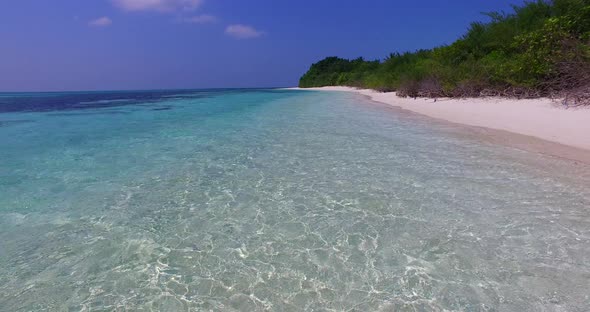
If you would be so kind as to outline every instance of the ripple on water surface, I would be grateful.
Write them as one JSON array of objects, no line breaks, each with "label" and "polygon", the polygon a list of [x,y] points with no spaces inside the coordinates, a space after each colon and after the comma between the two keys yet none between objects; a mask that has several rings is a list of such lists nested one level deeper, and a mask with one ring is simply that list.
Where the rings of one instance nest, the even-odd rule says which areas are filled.
[{"label": "ripple on water surface", "polygon": [[[361,97],[339,93],[289,92],[267,91],[187,93],[143,96],[154,104],[136,106],[125,102],[126,115],[99,114],[108,107],[88,109],[85,114],[57,114],[43,110],[11,113],[14,120],[35,120],[17,127],[0,127],[0,167],[0,311],[37,310],[129,310],[322,311],[584,311],[590,309],[588,287],[590,280],[590,177],[588,167],[463,138],[455,127],[369,105]],[[102,100],[93,93],[90,101]]]}]

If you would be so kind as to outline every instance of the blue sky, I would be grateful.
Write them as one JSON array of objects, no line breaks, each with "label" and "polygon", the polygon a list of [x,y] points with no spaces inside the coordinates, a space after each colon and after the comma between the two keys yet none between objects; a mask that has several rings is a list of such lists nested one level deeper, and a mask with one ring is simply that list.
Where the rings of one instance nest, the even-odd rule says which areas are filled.
[{"label": "blue sky", "polygon": [[0,8],[0,91],[40,91],[234,87],[294,86],[311,63],[332,55],[350,58],[361,56],[370,59],[383,58],[391,52],[412,50],[450,43],[459,37],[473,20],[486,20],[480,13],[495,10],[510,10],[510,4],[520,4],[521,0],[421,0],[407,1],[385,0],[301,0],[297,1],[273,0],[1,0]]}]

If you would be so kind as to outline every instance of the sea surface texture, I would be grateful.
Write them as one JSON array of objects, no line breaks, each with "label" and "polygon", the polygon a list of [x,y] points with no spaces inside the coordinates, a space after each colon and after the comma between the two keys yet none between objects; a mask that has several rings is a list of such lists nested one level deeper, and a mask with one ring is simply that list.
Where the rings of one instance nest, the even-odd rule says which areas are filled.
[{"label": "sea surface texture", "polygon": [[491,144],[468,135],[463,128],[375,104],[357,95],[346,93],[270,90],[204,90],[184,91],[0,94],[0,311],[502,311],[590,311],[590,169],[585,165]]}]

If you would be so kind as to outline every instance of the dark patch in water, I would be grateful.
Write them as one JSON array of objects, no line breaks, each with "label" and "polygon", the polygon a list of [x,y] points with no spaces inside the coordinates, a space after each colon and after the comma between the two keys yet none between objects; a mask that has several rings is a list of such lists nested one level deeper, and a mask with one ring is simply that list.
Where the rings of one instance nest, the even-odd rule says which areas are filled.
[{"label": "dark patch in water", "polygon": [[14,125],[22,124],[26,123],[30,123],[35,122],[32,120],[0,120],[0,127],[4,127]]},{"label": "dark patch in water", "polygon": [[49,115],[54,116],[77,116],[98,115],[124,115],[131,114],[131,112],[121,111],[94,111],[90,112],[72,112],[56,113],[52,113]]},{"label": "dark patch in water", "polygon": [[162,107],[158,108],[154,108],[151,110],[156,111],[161,111],[170,110],[173,108],[171,107]]},{"label": "dark patch in water", "polygon": [[76,92],[54,93],[2,93],[0,97],[0,113],[15,112],[42,112],[83,110],[109,108],[136,105],[150,105],[172,100],[170,98],[197,99],[211,97],[228,90],[159,90],[157,91],[123,91],[101,92]]}]

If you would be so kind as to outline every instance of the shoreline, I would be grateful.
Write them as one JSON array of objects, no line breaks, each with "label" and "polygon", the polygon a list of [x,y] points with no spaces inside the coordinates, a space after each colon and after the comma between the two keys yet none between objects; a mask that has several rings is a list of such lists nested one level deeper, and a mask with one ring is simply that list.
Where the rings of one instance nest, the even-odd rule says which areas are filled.
[{"label": "shoreline", "polygon": [[558,107],[555,101],[547,98],[519,100],[499,97],[458,99],[444,98],[439,99],[423,98],[416,99],[399,97],[393,92],[383,93],[368,89],[357,89],[350,87],[320,87],[318,88],[287,88],[291,90],[303,90],[351,92],[366,96],[372,101],[420,114],[428,117],[445,121],[470,129],[472,133],[481,137],[486,141],[528,151],[590,164],[590,109],[582,108],[567,108]]}]

